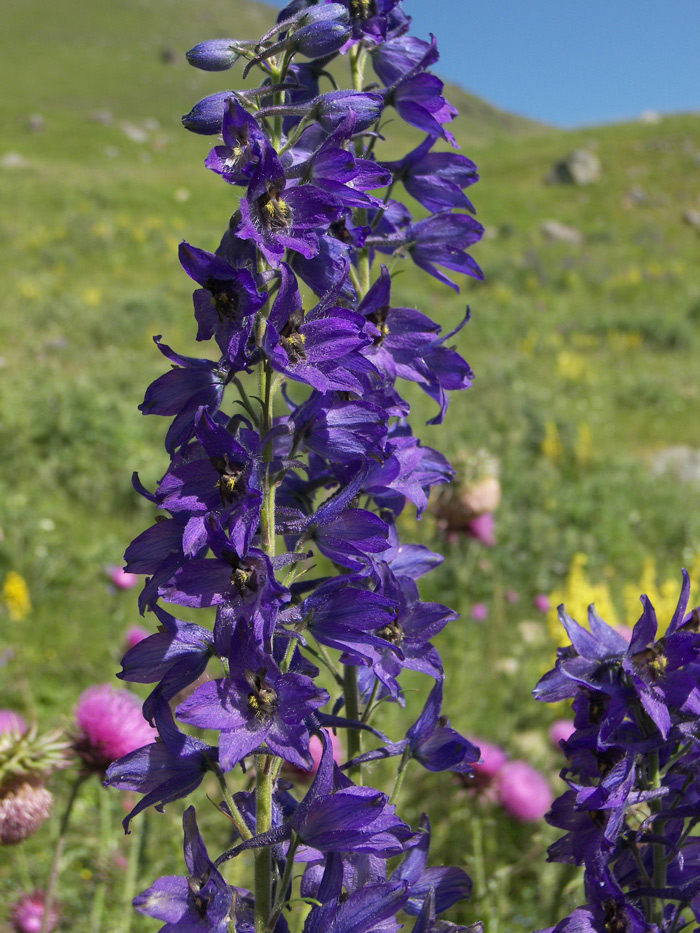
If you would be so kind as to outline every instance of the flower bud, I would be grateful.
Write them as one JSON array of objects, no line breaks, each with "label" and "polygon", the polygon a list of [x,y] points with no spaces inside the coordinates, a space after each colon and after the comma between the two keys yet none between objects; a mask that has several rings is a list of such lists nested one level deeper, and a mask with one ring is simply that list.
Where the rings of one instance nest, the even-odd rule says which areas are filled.
[{"label": "flower bud", "polygon": [[222,91],[209,96],[196,103],[189,113],[182,117],[183,126],[192,132],[203,135],[215,135],[221,132],[222,124],[227,100],[234,96],[232,91]]},{"label": "flower bud", "polygon": [[312,114],[318,121],[324,130],[329,133],[334,131],[346,118],[351,109],[356,116],[355,132],[362,132],[366,130],[380,118],[383,108],[383,98],[380,94],[356,92],[345,90],[340,90],[327,93],[317,100],[313,109]]},{"label": "flower bud", "polygon": [[44,785],[44,778],[53,771],[68,764],[67,751],[69,745],[60,739],[60,733],[53,732],[38,736],[34,724],[21,735],[16,731],[0,732],[0,844],[14,844],[22,841],[33,834],[50,813],[53,797]]},{"label": "flower bud", "polygon": [[0,793],[0,845],[10,845],[20,843],[33,834],[49,816],[53,802],[52,794],[45,788],[41,779],[36,776],[29,779],[20,778],[4,784]]},{"label": "flower bud", "polygon": [[194,67],[207,71],[214,72],[227,70],[233,66],[241,54],[241,44],[234,39],[211,39],[201,43],[189,50],[186,54],[187,61]]},{"label": "flower bud", "polygon": [[298,30],[293,34],[290,40],[290,48],[311,59],[320,58],[338,51],[353,33],[349,25],[338,22],[323,22],[313,23]]}]

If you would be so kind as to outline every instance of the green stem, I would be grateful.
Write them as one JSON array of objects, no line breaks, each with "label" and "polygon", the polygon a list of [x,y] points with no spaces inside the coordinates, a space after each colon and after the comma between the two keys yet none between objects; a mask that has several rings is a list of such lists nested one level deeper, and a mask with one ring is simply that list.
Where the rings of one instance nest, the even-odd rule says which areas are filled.
[{"label": "green stem", "polygon": [[294,865],[294,856],[299,843],[298,837],[293,833],[287,856],[284,872],[277,890],[275,900],[275,905],[270,920],[270,928],[274,929],[278,919],[286,902],[286,892],[290,884]]},{"label": "green stem", "polygon": [[138,876],[146,822],[149,816],[147,811],[140,818],[132,823],[132,830],[129,843],[129,849],[122,896],[122,920],[121,933],[129,933],[134,912],[133,903]]},{"label": "green stem", "polygon": [[[653,861],[653,886],[658,889],[664,888],[666,884],[667,866],[667,857],[663,843],[655,843]],[[650,758],[650,783],[652,788],[656,789],[661,786],[662,780],[658,751],[654,751]],[[656,897],[653,904],[653,917],[649,917],[650,922],[656,922],[660,930],[663,922],[664,900]],[[654,832],[663,838],[665,821],[659,821],[654,824]],[[657,811],[662,807],[661,799],[651,801],[651,809]]]},{"label": "green stem", "polygon": [[[254,865],[255,902],[254,911],[256,933],[268,933],[271,911],[272,871],[271,848],[267,846],[254,851]],[[272,824],[272,757],[267,755],[255,755],[256,777],[256,835],[269,831]]]},{"label": "green stem", "polygon": [[106,897],[107,885],[106,875],[110,859],[111,839],[111,798],[106,791],[101,790],[99,800],[100,830],[100,852],[96,860],[98,877],[90,915],[90,925],[93,933],[101,933],[103,912]]},{"label": "green stem", "polygon": [[371,694],[368,700],[362,717],[361,722],[366,723],[368,722],[374,709],[374,703],[379,686],[379,679],[376,677]]},{"label": "green stem", "polygon": [[218,780],[231,816],[232,821],[244,841],[252,838],[252,834],[234,801],[226,782],[225,776],[217,764],[213,769]]},{"label": "green stem", "polygon": [[87,773],[81,771],[77,776],[73,784],[67,804],[61,820],[58,835],[45,891],[45,903],[42,924],[40,933],[48,933],[50,919],[60,873],[60,863],[65,847],[67,839],[67,833],[74,805],[81,787],[89,776]]},{"label": "green stem", "polygon": [[408,762],[410,759],[408,747],[406,748],[402,756],[397,773],[394,785],[390,799],[390,804],[396,804],[403,782]]},{"label": "green stem", "polygon": [[240,396],[241,401],[245,409],[256,427],[258,424],[258,416],[241,381],[238,377],[234,377],[231,381],[237,388]]},{"label": "green stem", "polygon": [[[360,716],[360,707],[357,670],[356,665],[344,665],[344,672],[343,683],[345,702],[345,712],[349,719],[358,720]],[[348,758],[351,759],[361,754],[361,730],[347,729]],[[358,765],[349,771],[356,771],[358,784],[363,784],[362,765]]]}]

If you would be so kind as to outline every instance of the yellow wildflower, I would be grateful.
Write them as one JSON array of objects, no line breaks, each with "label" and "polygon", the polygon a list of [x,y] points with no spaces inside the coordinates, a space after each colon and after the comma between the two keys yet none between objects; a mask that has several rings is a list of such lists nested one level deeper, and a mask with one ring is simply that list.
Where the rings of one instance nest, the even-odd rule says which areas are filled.
[{"label": "yellow wildflower", "polygon": [[619,626],[619,617],[613,602],[608,584],[604,582],[592,583],[585,569],[588,557],[582,553],[576,553],[573,558],[563,587],[552,592],[551,597],[553,609],[549,613],[547,622],[549,632],[557,644],[562,646],[569,644],[568,637],[558,620],[556,607],[563,603],[568,614],[585,626],[589,604],[594,604],[599,615],[610,625],[614,627]]},{"label": "yellow wildflower", "polygon": [[541,443],[541,450],[545,457],[555,462],[562,459],[564,453],[557,426],[555,422],[550,420],[545,424],[545,436]]},{"label": "yellow wildflower", "polygon": [[31,611],[31,603],[28,586],[24,578],[18,573],[14,571],[10,571],[7,575],[4,582],[2,590],[2,600],[10,616],[13,621],[20,621]]}]

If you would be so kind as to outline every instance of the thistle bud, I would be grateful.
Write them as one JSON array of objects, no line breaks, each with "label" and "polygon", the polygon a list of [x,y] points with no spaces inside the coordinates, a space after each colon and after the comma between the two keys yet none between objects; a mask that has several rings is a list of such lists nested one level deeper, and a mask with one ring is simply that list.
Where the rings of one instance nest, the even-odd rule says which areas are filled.
[{"label": "thistle bud", "polygon": [[[479,527],[473,528],[474,521],[489,513],[490,519],[483,525],[493,522],[492,514],[500,504],[501,490],[498,474],[498,463],[486,450],[478,450],[460,453],[454,460],[455,480],[448,486],[442,488],[436,502],[434,511],[447,532],[466,532],[481,540]],[[486,537],[492,537],[492,530]]]},{"label": "thistle bud", "polygon": [[44,778],[54,770],[67,765],[67,743],[60,741],[60,733],[54,732],[38,736],[35,724],[22,735],[15,730],[0,733],[0,844],[6,845],[19,843],[33,834],[49,815],[53,801],[52,795],[44,786]]},{"label": "thistle bud", "polygon": [[10,845],[20,843],[33,834],[49,816],[53,802],[52,794],[47,790],[39,777],[29,779],[20,779],[3,785],[0,795],[0,845]]}]

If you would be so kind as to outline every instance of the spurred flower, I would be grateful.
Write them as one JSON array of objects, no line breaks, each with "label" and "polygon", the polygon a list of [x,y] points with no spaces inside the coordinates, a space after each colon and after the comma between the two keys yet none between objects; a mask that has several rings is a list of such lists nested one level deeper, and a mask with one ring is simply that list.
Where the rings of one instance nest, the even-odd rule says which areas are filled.
[{"label": "spurred flower", "polygon": [[211,860],[198,829],[194,807],[189,806],[183,815],[184,843],[184,854],[188,876],[168,876],[160,878],[149,888],[134,899],[134,907],[141,913],[166,922],[166,927],[161,928],[172,933],[194,933],[198,931],[213,933],[228,933],[233,916],[233,892]]}]

